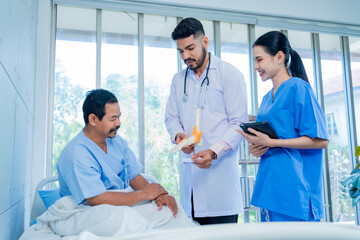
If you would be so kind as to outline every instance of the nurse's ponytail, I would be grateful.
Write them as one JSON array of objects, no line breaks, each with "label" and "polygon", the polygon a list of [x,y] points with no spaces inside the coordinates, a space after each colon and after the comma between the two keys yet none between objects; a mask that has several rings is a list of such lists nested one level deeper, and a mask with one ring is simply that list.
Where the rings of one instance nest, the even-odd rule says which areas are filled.
[{"label": "nurse's ponytail", "polygon": [[264,47],[265,51],[274,57],[278,52],[278,51],[282,51],[285,55],[285,59],[284,63],[288,70],[290,75],[294,77],[298,77],[309,83],[307,75],[302,61],[299,55],[296,51],[292,49],[288,40],[286,36],[282,33],[278,31],[271,31],[261,36],[254,42],[253,46],[260,46]]},{"label": "nurse's ponytail", "polygon": [[302,61],[299,55],[295,50],[291,49],[290,52],[291,59],[290,57],[288,63],[289,67],[288,67],[290,75],[295,76],[293,77],[298,77],[309,83],[309,82],[304,66]]}]

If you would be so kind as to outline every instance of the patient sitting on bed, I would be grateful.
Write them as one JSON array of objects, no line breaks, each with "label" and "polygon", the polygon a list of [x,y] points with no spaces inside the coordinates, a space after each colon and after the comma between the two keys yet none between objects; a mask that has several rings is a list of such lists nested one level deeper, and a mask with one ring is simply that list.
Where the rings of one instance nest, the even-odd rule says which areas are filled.
[{"label": "patient sitting on bed", "polygon": [[[155,200],[158,207],[160,210],[164,204],[170,209],[175,217],[178,211],[177,203],[160,184],[154,183],[150,183],[140,174],[142,167],[131,150],[128,146],[125,140],[116,134],[121,125],[120,120],[121,113],[117,98],[111,92],[101,89],[97,89],[87,93],[86,98],[83,104],[83,114],[85,125],[83,129],[63,150],[59,158],[57,167],[58,171],[61,196],[72,195],[78,205],[86,201],[93,206],[103,204],[132,206],[145,200]],[[125,193],[109,191],[106,190],[125,189],[130,185],[134,191]]]},{"label": "patient sitting on bed", "polygon": [[120,120],[121,113],[117,98],[111,92],[98,88],[87,93],[83,106],[83,112],[85,127],[63,150],[59,158],[57,167],[61,198],[54,203],[47,211],[37,218],[37,222],[24,232],[20,240],[41,239],[59,239],[65,236],[69,239],[104,239],[101,237],[115,237],[161,229],[188,227],[196,226],[192,220],[187,217],[183,210],[160,184],[150,183],[140,174],[142,167],[124,139],[116,134],[120,126]]}]

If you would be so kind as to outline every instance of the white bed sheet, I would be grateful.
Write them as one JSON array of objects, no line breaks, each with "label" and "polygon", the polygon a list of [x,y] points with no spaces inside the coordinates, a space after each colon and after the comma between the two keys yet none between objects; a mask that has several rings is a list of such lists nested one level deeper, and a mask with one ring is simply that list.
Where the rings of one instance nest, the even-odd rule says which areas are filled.
[{"label": "white bed sheet", "polygon": [[233,240],[237,239],[252,240],[335,240],[360,240],[360,227],[353,224],[335,223],[307,222],[271,222],[269,223],[257,223],[235,224],[221,224],[201,226],[202,227],[161,230],[134,234],[111,239],[114,240],[134,240],[138,239],[145,240],[218,240]]},{"label": "white bed sheet", "polygon": [[37,223],[26,230],[19,240],[26,240],[35,239],[40,240],[44,239],[48,240],[63,239],[67,240],[84,239],[93,240],[118,238],[131,234],[147,232],[157,229],[165,229],[197,226],[192,220],[187,217],[181,207],[176,218],[174,218],[170,210],[165,206],[159,211],[155,202],[151,201],[141,203],[132,207],[123,206],[101,205],[92,207],[87,205],[77,205],[71,196],[66,196],[57,201],[43,214],[37,218]]}]

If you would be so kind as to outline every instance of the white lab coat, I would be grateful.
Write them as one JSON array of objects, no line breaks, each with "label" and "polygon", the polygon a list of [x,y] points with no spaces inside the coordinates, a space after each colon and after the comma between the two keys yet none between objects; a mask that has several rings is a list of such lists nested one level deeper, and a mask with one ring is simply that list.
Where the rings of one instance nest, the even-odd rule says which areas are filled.
[{"label": "white lab coat", "polygon": [[[211,54],[211,62],[208,75],[209,81],[205,106],[202,110],[201,116],[200,129],[203,133],[202,134],[203,145],[201,147],[195,146],[195,152],[207,149],[219,140],[225,141],[232,149],[223,156],[218,159],[213,161],[210,169],[202,169],[191,163],[186,163],[182,164],[181,177],[183,204],[184,209],[188,216],[191,216],[191,193],[193,190],[195,217],[211,217],[220,216],[233,215],[243,212],[243,207],[240,186],[240,179],[238,163],[237,150],[239,144],[242,139],[241,135],[235,131],[239,124],[248,121],[246,85],[243,76],[239,70],[215,56]],[[185,69],[174,75],[172,82],[170,95],[166,106],[165,121],[166,126],[173,142],[177,133],[181,132],[185,132],[187,136],[190,136],[195,125],[197,100],[200,94],[200,85],[206,74],[206,68],[199,80],[197,80],[195,74],[192,70],[188,72],[186,87],[188,95],[188,100],[183,103]],[[181,152],[181,158],[188,158],[191,156]],[[205,82],[203,86],[207,86]]]}]

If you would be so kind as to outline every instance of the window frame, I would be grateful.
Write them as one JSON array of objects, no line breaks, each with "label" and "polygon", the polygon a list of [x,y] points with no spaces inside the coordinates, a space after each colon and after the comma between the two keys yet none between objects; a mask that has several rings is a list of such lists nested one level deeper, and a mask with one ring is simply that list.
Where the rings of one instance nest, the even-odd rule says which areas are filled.
[{"label": "window frame", "polygon": [[[360,26],[351,29],[347,28],[345,24],[325,23],[316,24],[312,21],[300,20],[302,21],[294,21],[290,19],[275,17],[266,18],[252,14],[231,13],[223,11],[219,11],[197,8],[192,8],[180,7],[180,10],[184,10],[188,15],[213,21],[214,27],[215,54],[221,55],[220,40],[220,21],[248,24],[248,33],[249,43],[252,43],[255,39],[255,29],[257,26],[278,27],[289,29],[300,30],[311,33],[312,48],[313,54],[313,66],[315,78],[315,92],[322,107],[324,109],[323,90],[321,72],[320,53],[319,32],[335,34],[339,35],[341,43],[342,60],[344,73],[344,85],[346,97],[346,109],[349,141],[351,152],[351,160],[354,167],[356,163],[356,159],[353,153],[355,146],[357,146],[354,100],[351,76],[349,41],[348,36],[360,36]],[[101,79],[101,44],[101,9],[105,9],[126,11],[130,11],[138,13],[138,45],[139,49],[138,53],[139,103],[139,161],[144,164],[145,151],[144,142],[144,106],[144,13],[173,16],[179,16],[179,8],[171,6],[152,4],[147,4],[131,2],[118,3],[101,1],[97,2],[89,1],[81,1],[55,0],[52,9],[51,22],[52,26],[51,31],[50,55],[49,100],[47,122],[48,122],[46,172],[48,176],[51,175],[52,163],[52,142],[54,102],[54,79],[55,53],[57,5],[66,5],[74,7],[88,7],[97,9],[97,46],[97,68],[96,77],[97,87],[100,87]],[[251,89],[252,96],[247,97],[252,101],[252,112],[256,113],[258,109],[257,98],[257,93],[256,72],[253,68],[251,45],[249,45],[250,77],[251,86],[246,86]],[[325,197],[324,205],[327,206],[330,199],[328,172],[328,168],[327,151],[325,151],[324,182]],[[360,204],[355,205],[355,223],[360,226]],[[325,215],[325,221],[332,221],[331,204],[327,209]],[[180,57],[178,58],[179,71],[181,67]],[[181,15],[185,15],[183,11]],[[215,20],[213,16],[217,16]]]}]

